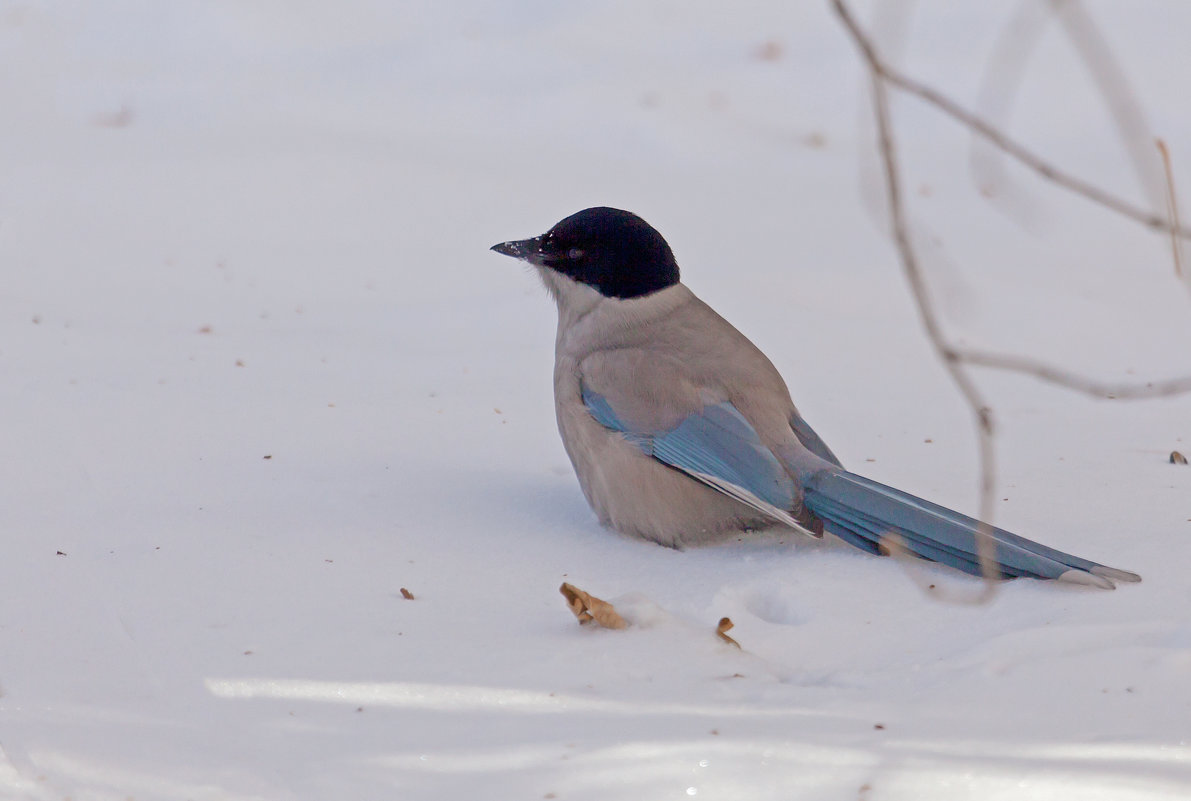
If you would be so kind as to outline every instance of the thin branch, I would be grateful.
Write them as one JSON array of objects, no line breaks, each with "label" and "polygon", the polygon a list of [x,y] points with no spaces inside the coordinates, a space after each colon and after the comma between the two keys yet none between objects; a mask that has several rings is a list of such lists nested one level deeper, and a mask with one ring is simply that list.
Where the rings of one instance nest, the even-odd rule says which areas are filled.
[{"label": "thin branch", "polygon": [[1134,92],[1130,89],[1129,82],[1100,31],[1099,27],[1080,0],[1051,0],[1050,7],[1105,102],[1147,201],[1152,206],[1161,205],[1162,193],[1161,181],[1150,147],[1149,125]]},{"label": "thin branch", "polygon": [[[1001,31],[995,42],[984,66],[980,85],[976,95],[976,110],[993,124],[1007,125],[1013,105],[1025,80],[1029,61],[1047,26],[1056,16],[1035,0],[1021,0],[1017,11]],[[990,200],[1016,188],[1010,184],[1006,170],[1004,153],[978,136],[974,136],[971,151],[971,167],[975,183]],[[1023,222],[1031,218],[1028,212],[1006,206],[1006,211],[1012,211]],[[990,190],[995,187],[1001,188],[995,195]],[[1020,204],[1023,199],[1019,194],[1016,200]]]},{"label": "thin branch", "polygon": [[[998,37],[984,68],[975,111],[992,127],[1007,129],[1010,108],[1026,79],[1028,62],[1049,25],[1055,23],[1068,40],[1091,82],[1101,97],[1130,159],[1148,208],[1156,209],[1164,205],[1162,179],[1153,156],[1146,116],[1129,81],[1095,20],[1081,0],[1023,0],[1017,11]],[[976,136],[972,153],[973,173],[982,189],[1006,181],[1002,164],[1005,153]]]},{"label": "thin branch", "polygon": [[936,90],[903,74],[887,64],[880,58],[867,35],[859,27],[851,13],[841,0],[832,0],[833,6],[861,50],[871,69],[877,77],[926,102],[975,132],[1044,178],[1070,191],[1147,227],[1173,234],[1185,239],[1191,239],[1191,228],[1171,223],[1163,216],[1136,206],[1071,174],[1059,169],[975,114],[969,111]]},{"label": "thin branch", "polygon": [[862,32],[841,0],[832,0],[836,9],[870,66],[874,107],[893,235],[905,275],[911,287],[921,322],[931,343],[972,412],[979,437],[981,476],[980,512],[976,535],[977,555],[984,581],[982,592],[968,602],[978,604],[990,601],[996,591],[995,543],[992,536],[993,503],[995,479],[994,423],[991,411],[945,338],[926,286],[916,253],[911,243],[905,218],[899,169],[892,133],[884,72],[871,40]]},{"label": "thin branch", "polygon": [[[1151,228],[1169,232],[1176,248],[1176,270],[1182,273],[1178,252],[1179,238],[1191,238],[1191,229],[1183,228],[1178,219],[1167,153],[1159,140],[1167,166],[1168,220],[1134,206],[1074,176],[1062,172],[938,92],[895,71],[880,58],[871,38],[861,29],[844,0],[831,0],[834,8],[867,63],[872,85],[874,111],[893,237],[924,330],[972,414],[978,437],[980,464],[980,510],[976,538],[978,559],[985,579],[983,592],[968,602],[983,603],[995,594],[995,547],[991,531],[995,494],[995,444],[993,414],[965,368],[983,367],[1019,373],[1098,398],[1135,399],[1165,397],[1191,392],[1191,376],[1145,383],[1112,383],[1099,381],[1027,357],[961,348],[952,345],[944,334],[909,235],[889,107],[887,86],[892,85],[923,99],[1046,178],[1109,209]],[[890,552],[898,553],[897,542],[891,542]]]},{"label": "thin branch", "polygon": [[1191,376],[1181,377],[1159,381],[1120,383],[1101,382],[1062,368],[1046,364],[1023,356],[965,349],[951,350],[952,358],[966,364],[1024,374],[1099,399],[1136,400],[1176,396],[1191,392]]},{"label": "thin branch", "polygon": [[[1132,383],[1109,383],[1090,378],[1025,357],[953,347],[947,342],[928,297],[925,283],[907,234],[890,126],[885,81],[927,99],[965,125],[985,134],[989,141],[1011,153],[1015,145],[998,131],[939,94],[898,74],[881,60],[871,40],[858,24],[843,0],[832,0],[833,6],[864,56],[872,75],[882,158],[885,164],[895,240],[928,337],[951,373],[965,399],[977,413],[982,437],[991,433],[991,420],[984,422],[988,412],[966,373],[956,368],[960,363],[1022,373],[1098,398],[1135,399],[1166,397],[1191,392],[1191,376],[1156,382]],[[1180,243],[1178,237],[1186,237],[1191,231],[1179,223],[1168,153],[1163,142],[1158,140],[1167,168],[1169,220],[1162,221],[1153,215],[1135,210],[1110,196],[1104,204],[1146,225],[1163,228],[1172,236],[1176,252],[1176,270],[1181,274]],[[1078,185],[1089,186],[1078,179],[1066,177],[1042,159],[1024,151],[1021,158],[1036,161],[1038,171],[1050,180],[1068,183],[1068,189]],[[1114,204],[1124,204],[1127,210],[1115,209]]]},{"label": "thin branch", "polygon": [[[1175,186],[1169,151],[1164,140],[1160,138],[1154,140],[1160,153],[1163,164],[1166,183],[1166,204],[1172,230],[1179,227],[1179,216]],[[1172,234],[1171,239],[1174,264],[1176,277],[1187,280],[1182,267],[1182,249],[1180,240]]]}]

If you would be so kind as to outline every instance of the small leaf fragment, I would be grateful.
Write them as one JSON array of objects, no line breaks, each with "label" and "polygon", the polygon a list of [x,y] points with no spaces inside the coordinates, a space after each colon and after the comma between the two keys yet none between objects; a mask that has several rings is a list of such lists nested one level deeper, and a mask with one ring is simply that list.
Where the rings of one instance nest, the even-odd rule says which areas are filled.
[{"label": "small leaf fragment", "polygon": [[1169,459],[1170,463],[1175,464],[1188,464],[1188,458],[1178,451],[1176,450],[1171,452]]},{"label": "small leaf fragment", "polygon": [[729,617],[722,617],[717,625],[716,634],[721,640],[738,648],[741,648],[740,644],[734,639],[726,633],[734,627],[734,624]]},{"label": "small leaf fragment", "polygon": [[414,594],[411,591],[404,587],[400,587],[400,592],[403,599],[408,600],[414,600],[415,598]]},{"label": "small leaf fragment", "polygon": [[581,625],[593,622],[604,628],[619,629],[626,628],[628,624],[619,614],[611,604],[596,597],[568,583],[564,582],[560,587],[560,592],[566,599],[568,607],[576,617]]}]

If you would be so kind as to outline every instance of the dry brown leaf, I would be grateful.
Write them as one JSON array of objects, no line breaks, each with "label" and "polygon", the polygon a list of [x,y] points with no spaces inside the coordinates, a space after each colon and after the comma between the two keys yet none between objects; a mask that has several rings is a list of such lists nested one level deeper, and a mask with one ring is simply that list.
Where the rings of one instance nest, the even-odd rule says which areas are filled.
[{"label": "dry brown leaf", "polygon": [[593,622],[605,628],[620,629],[627,627],[627,623],[616,611],[612,605],[564,581],[560,588],[560,592],[566,598],[568,606],[581,625]]},{"label": "dry brown leaf", "polygon": [[717,626],[716,633],[719,638],[725,642],[730,644],[738,648],[741,648],[740,644],[726,633],[734,627],[734,623],[727,617],[722,617]]},{"label": "dry brown leaf", "polygon": [[1180,452],[1176,450],[1171,452],[1169,459],[1170,463],[1175,464],[1188,464],[1187,457]]},{"label": "dry brown leaf", "polygon": [[400,592],[403,599],[408,600],[414,600],[415,598],[414,594],[411,591],[404,587],[400,587]]}]

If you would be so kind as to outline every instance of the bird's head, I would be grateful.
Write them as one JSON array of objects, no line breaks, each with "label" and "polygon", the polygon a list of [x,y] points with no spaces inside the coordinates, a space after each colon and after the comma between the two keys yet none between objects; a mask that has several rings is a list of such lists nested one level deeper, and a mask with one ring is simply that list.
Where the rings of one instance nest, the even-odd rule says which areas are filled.
[{"label": "bird's head", "polygon": [[657,231],[636,214],[608,207],[594,207],[583,210],[560,221],[543,235],[529,239],[500,243],[490,248],[496,252],[524,260],[543,270],[547,270],[591,287],[606,297],[620,299],[638,298],[679,283],[679,270],[669,245]]}]

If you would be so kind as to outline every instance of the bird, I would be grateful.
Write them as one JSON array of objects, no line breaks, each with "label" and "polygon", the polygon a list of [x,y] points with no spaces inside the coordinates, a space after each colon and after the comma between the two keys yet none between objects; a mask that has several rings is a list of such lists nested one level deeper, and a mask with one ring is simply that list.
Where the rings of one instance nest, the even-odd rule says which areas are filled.
[{"label": "bird", "polygon": [[[778,525],[818,539],[826,532],[870,554],[908,553],[975,575],[1004,579],[1028,577],[1115,589],[1115,582],[1140,582],[1140,575],[1064,553],[849,471],[799,413],[778,370],[759,348],[684,285],[671,247],[658,231],[634,213],[609,207],[591,207],[568,216],[540,236],[495,244],[491,250],[532,264],[556,304],[558,316],[553,377],[557,426],[583,493],[601,523],[630,536],[680,549]],[[992,537],[991,560],[979,556],[977,527]]]}]

